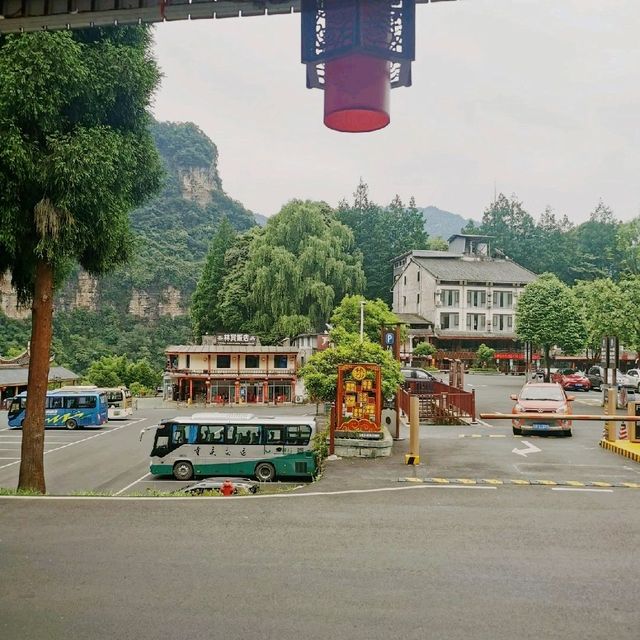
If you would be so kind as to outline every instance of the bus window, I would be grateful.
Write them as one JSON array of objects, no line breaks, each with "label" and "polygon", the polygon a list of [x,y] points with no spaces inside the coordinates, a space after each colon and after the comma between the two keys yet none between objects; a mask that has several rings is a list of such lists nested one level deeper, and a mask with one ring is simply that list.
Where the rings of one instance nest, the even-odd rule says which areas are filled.
[{"label": "bus window", "polygon": [[224,441],[224,427],[217,425],[200,425],[197,440],[197,444],[222,444]]},{"label": "bus window", "polygon": [[237,426],[235,433],[235,444],[245,445],[252,444],[260,444],[260,434],[261,428],[258,426]]},{"label": "bus window", "polygon": [[96,396],[78,396],[78,408],[87,409],[92,409],[96,408]]},{"label": "bus window", "polygon": [[198,433],[198,425],[187,425],[181,424],[179,425],[173,425],[172,434],[172,444],[175,446],[179,446],[186,443],[191,444],[196,444]]},{"label": "bus window", "polygon": [[267,440],[266,444],[284,444],[284,427],[272,427],[270,426],[266,428],[267,434]]},{"label": "bus window", "polygon": [[119,402],[123,400],[123,392],[120,390],[109,390],[107,393],[107,401],[110,402]]},{"label": "bus window", "polygon": [[311,436],[311,428],[307,425],[293,425],[287,427],[287,437],[286,444],[290,445],[303,446],[308,444]]},{"label": "bus window", "polygon": [[59,396],[49,396],[46,400],[46,409],[63,409],[63,397]]},{"label": "bus window", "polygon": [[79,397],[75,396],[67,396],[69,397],[64,397],[64,407],[67,409],[78,409],[79,407]]}]

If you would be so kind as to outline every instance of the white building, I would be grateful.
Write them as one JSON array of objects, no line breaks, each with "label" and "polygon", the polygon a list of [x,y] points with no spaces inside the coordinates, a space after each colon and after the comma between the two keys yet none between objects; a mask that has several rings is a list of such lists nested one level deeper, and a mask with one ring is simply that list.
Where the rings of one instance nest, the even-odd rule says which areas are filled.
[{"label": "white building", "polygon": [[[431,326],[432,335],[430,339],[442,352],[440,358],[471,359],[479,344],[484,343],[498,351],[513,353],[515,348],[515,308],[518,297],[526,284],[536,279],[536,275],[507,258],[490,258],[489,236],[459,235],[449,238],[449,251],[410,251],[394,259],[393,311],[414,328],[418,325],[416,318],[423,318],[424,326],[421,335],[425,335],[424,328]],[[409,358],[415,339],[405,350]],[[410,332],[412,339],[421,334]]]}]

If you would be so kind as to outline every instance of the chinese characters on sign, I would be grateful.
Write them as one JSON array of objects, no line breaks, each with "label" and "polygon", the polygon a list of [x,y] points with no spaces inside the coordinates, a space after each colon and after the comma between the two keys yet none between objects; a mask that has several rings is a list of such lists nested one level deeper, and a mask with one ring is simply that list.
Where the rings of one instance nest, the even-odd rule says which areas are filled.
[{"label": "chinese characters on sign", "polygon": [[336,437],[366,437],[382,437],[381,420],[381,375],[379,365],[366,363],[362,364],[345,364],[338,367],[337,405],[338,411],[336,430]]},{"label": "chinese characters on sign", "polygon": [[238,333],[220,333],[216,335],[216,340],[217,344],[238,344],[257,345],[257,337],[253,335]]}]

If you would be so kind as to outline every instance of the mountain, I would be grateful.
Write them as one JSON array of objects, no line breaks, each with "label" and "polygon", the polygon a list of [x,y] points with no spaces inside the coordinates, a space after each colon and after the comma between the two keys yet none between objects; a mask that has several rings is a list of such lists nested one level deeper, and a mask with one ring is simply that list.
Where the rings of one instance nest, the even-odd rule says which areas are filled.
[{"label": "mountain", "polygon": [[256,222],[260,227],[264,227],[267,223],[268,219],[269,218],[261,214],[255,213],[253,213]]},{"label": "mountain", "polygon": [[[164,364],[164,348],[169,344],[184,343],[190,339],[189,303],[202,269],[210,241],[221,219],[226,216],[236,230],[242,232],[256,225],[254,214],[224,192],[217,168],[218,152],[214,143],[193,123],[156,122],[151,130],[166,170],[165,183],[160,194],[144,206],[131,213],[131,223],[136,239],[135,256],[131,263],[102,278],[95,278],[77,268],[70,275],[55,300],[53,349],[57,362],[83,375],[92,362],[104,355],[123,354],[134,360],[146,358],[159,370]],[[29,310],[17,310],[9,279],[0,275],[0,353],[12,353],[24,350],[30,334]]]},{"label": "mountain", "polygon": [[460,233],[461,229],[466,226],[470,219],[466,219],[457,214],[446,211],[434,206],[429,206],[421,209],[425,222],[425,229],[431,237],[440,237],[446,240],[453,234]]}]

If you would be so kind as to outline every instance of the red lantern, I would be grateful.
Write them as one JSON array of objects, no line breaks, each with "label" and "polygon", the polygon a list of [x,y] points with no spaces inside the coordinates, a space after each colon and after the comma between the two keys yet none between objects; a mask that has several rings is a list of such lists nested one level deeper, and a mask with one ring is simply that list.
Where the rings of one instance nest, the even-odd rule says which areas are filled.
[{"label": "red lantern", "polygon": [[391,87],[411,85],[410,66],[414,58],[415,24],[415,0],[302,0],[302,35],[303,61],[307,66],[307,87],[325,89],[325,104],[324,123],[331,129],[347,132],[368,132],[383,128],[390,123],[389,96]]}]

